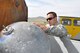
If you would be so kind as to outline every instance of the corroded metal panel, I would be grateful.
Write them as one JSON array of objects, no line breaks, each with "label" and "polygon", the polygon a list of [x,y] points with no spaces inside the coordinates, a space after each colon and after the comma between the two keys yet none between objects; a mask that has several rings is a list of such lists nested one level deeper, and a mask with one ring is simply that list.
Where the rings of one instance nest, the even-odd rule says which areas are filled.
[{"label": "corroded metal panel", "polygon": [[25,0],[0,0],[0,32],[3,28],[3,25],[6,26],[12,23],[20,21],[27,21],[28,17],[28,7],[26,5]]}]

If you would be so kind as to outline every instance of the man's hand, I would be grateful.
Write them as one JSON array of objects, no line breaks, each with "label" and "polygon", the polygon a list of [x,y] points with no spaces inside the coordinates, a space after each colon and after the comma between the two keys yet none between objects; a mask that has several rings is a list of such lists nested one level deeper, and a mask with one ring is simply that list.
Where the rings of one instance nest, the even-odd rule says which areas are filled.
[{"label": "man's hand", "polygon": [[36,23],[32,23],[34,24],[41,28],[42,30],[46,31],[48,29],[44,24]]}]

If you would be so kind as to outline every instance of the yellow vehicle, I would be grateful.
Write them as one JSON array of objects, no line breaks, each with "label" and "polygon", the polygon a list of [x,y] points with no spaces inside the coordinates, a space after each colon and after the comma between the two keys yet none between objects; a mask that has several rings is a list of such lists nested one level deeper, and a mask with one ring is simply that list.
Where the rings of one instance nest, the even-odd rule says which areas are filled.
[{"label": "yellow vehicle", "polygon": [[68,32],[71,37],[72,38],[76,39],[80,39],[80,17],[72,17],[64,16],[60,16],[60,23],[63,24],[66,28]]}]

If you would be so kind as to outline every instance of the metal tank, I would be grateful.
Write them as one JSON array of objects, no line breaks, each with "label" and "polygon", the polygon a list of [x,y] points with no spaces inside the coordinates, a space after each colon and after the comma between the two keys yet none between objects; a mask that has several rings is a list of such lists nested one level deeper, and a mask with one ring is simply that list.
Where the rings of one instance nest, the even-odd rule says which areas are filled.
[{"label": "metal tank", "polygon": [[0,53],[50,53],[50,45],[48,37],[40,28],[31,23],[25,22],[16,22],[18,23],[14,23],[10,25],[9,25],[1,31],[0,36],[1,34],[0,39]]},{"label": "metal tank", "polygon": [[0,32],[3,28],[3,26],[6,26],[12,23],[20,21],[27,21],[28,19],[28,8],[25,2],[25,0],[0,0]]}]

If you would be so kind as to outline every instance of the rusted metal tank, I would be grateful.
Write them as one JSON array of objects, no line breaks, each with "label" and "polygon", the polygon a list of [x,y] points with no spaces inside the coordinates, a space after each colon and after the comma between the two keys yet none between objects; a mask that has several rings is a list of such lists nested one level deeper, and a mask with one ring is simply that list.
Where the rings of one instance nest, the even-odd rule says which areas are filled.
[{"label": "rusted metal tank", "polygon": [[3,25],[6,26],[12,23],[20,21],[27,21],[28,17],[28,7],[26,5],[25,0],[0,0],[0,32],[3,28]]}]

